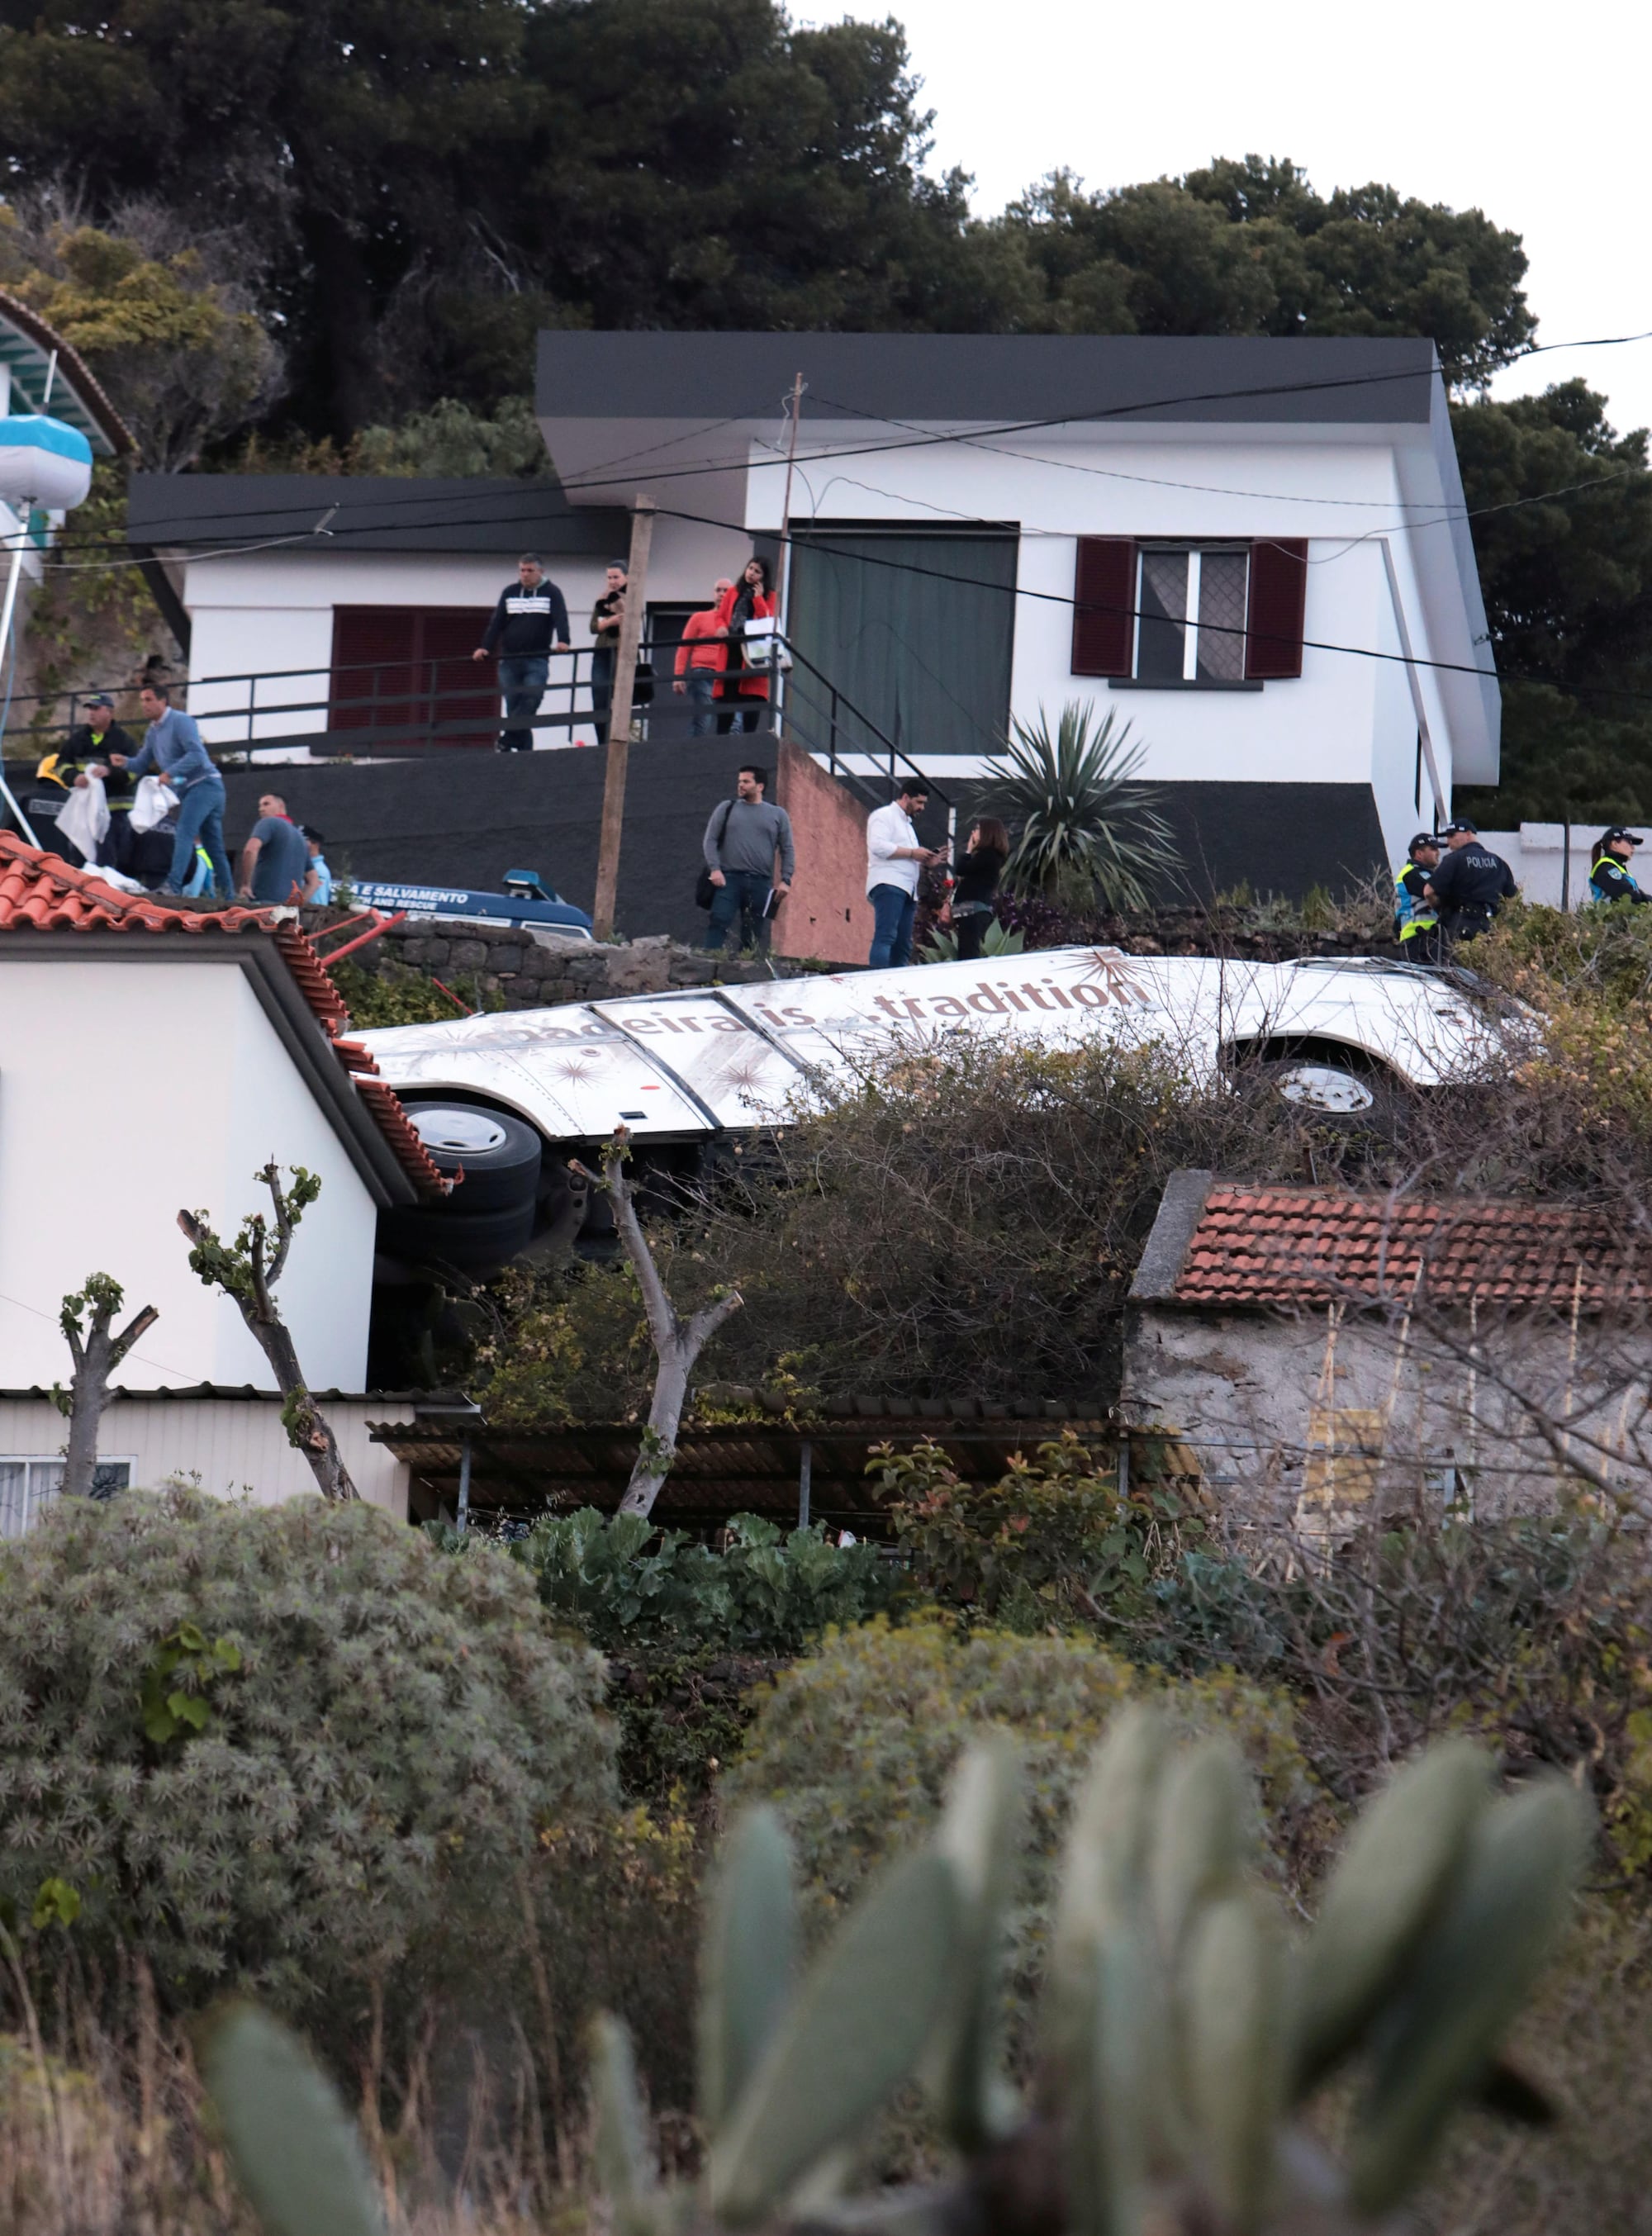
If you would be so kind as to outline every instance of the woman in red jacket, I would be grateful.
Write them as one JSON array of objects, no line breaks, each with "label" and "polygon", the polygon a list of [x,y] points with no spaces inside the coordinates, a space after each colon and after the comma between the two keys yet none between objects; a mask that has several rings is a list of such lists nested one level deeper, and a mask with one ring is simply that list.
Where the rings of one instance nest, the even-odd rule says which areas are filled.
[{"label": "woman in red jacket", "polygon": [[[727,636],[729,660],[720,688],[725,700],[733,696],[749,701],[767,700],[771,690],[767,673],[747,669],[743,649],[744,626],[748,620],[771,618],[776,612],[769,562],[755,555],[744,569],[740,582],[723,595],[718,608],[718,625]],[[761,708],[755,703],[728,707],[719,715],[718,730],[723,733],[756,731]]]}]

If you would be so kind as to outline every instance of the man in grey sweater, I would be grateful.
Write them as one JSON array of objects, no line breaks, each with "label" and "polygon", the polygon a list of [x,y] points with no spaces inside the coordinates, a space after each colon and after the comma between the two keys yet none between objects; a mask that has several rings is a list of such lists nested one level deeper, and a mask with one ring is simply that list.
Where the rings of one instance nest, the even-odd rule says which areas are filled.
[{"label": "man in grey sweater", "polygon": [[789,890],[796,865],[792,826],[785,808],[766,802],[767,770],[750,765],[739,772],[736,798],[720,803],[708,819],[702,851],[714,891],[705,948],[720,952],[737,917],[740,926],[737,946],[767,950],[773,910]]}]

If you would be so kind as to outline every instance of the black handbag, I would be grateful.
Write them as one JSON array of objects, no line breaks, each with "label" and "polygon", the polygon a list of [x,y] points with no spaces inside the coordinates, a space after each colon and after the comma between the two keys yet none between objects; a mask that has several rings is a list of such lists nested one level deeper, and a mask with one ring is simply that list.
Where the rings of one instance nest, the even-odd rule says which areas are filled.
[{"label": "black handbag", "polygon": [[[694,891],[694,903],[699,908],[708,911],[712,906],[718,889],[711,884],[711,870],[702,862]],[[720,851],[734,801],[731,799],[723,803],[721,820],[717,829],[715,845]]]}]

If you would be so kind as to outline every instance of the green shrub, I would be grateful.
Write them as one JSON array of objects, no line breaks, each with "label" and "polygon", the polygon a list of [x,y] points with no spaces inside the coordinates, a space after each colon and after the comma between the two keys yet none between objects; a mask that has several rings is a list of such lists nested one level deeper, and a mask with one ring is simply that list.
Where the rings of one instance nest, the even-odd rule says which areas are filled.
[{"label": "green shrub", "polygon": [[0,1552],[0,1912],[47,1965],[64,1945],[113,1972],[130,1952],[146,1956],[168,2002],[187,2005],[233,1980],[291,2008],[359,1995],[365,1979],[432,1992],[467,1973],[523,1913],[515,1890],[543,1833],[612,1804],[612,1733],[598,1713],[602,1669],[596,1655],[550,1636],[527,1576],[497,1554],[453,1560],[373,1509],[301,1500],[260,1509],[180,1492],[64,1505],[27,1539]]},{"label": "green shrub", "polygon": [[915,1583],[964,1622],[982,1621],[1022,1633],[1060,1625],[1142,1626],[1156,1613],[1156,1594],[1188,1551],[1202,1542],[1206,1527],[1194,1498],[1174,1486],[1143,1480],[1121,1499],[1116,1466],[1102,1467],[1097,1455],[1070,1431],[1039,1445],[1034,1458],[1014,1455],[1004,1476],[991,1484],[961,1478],[944,1447],[927,1441],[902,1454],[885,1445],[875,1454],[880,1497],[897,1539],[912,1560]]},{"label": "green shrub", "polygon": [[898,1581],[873,1546],[839,1548],[819,1525],[784,1532],[772,1522],[750,1515],[734,1516],[726,1545],[715,1550],[640,1516],[586,1510],[542,1518],[511,1549],[536,1575],[543,1603],[610,1656],[610,1700],[621,1729],[620,1768],[627,1792],[667,1804],[676,1789],[701,1794],[736,1750],[753,1712],[754,1690],[777,1667],[832,1625],[852,1625],[891,1602]]},{"label": "green shrub", "polygon": [[1223,1675],[1167,1687],[1089,1642],[1075,1638],[982,1631],[963,1641],[939,1621],[895,1628],[880,1619],[828,1641],[782,1674],[767,1692],[724,1791],[730,1804],[767,1800],[778,1806],[796,1843],[800,1868],[819,1910],[841,1908],[882,1857],[925,1836],[938,1818],[948,1772],[968,1741],[992,1725],[1010,1728],[1023,1745],[1029,1808],[1029,1909],[1023,1919],[1023,1956],[1033,1959],[1041,1940],[1049,1873],[1088,1760],[1115,1712],[1129,1699],[1150,1694],[1166,1703],[1176,1725],[1190,1732],[1225,1732],[1238,1742],[1260,1780],[1274,1854],[1295,1878],[1330,1825],[1294,1736],[1290,1707],[1283,1696]]},{"label": "green shrub", "polygon": [[841,1548],[827,1541],[820,1524],[786,1531],[753,1514],[733,1516],[725,1548],[712,1549],[641,1516],[583,1509],[571,1515],[543,1516],[511,1549],[535,1572],[545,1607],[575,1621],[603,1650],[625,1649],[646,1641],[672,1641],[696,1647],[711,1641],[730,1653],[794,1653],[832,1624],[852,1624],[887,1604],[892,1589],[885,1564],[872,1545]]}]

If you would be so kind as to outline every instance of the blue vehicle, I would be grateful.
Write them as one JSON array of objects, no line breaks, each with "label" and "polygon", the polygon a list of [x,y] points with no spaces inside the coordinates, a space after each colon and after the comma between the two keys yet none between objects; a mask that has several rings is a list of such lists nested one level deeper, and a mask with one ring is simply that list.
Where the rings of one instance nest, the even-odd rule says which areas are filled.
[{"label": "blue vehicle", "polygon": [[502,893],[353,878],[349,881],[350,897],[361,905],[391,912],[405,912],[409,917],[485,928],[501,924],[542,933],[556,940],[590,940],[594,933],[590,917],[546,886],[535,871],[514,870],[506,873]]}]

